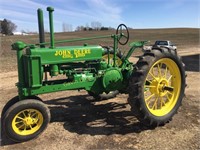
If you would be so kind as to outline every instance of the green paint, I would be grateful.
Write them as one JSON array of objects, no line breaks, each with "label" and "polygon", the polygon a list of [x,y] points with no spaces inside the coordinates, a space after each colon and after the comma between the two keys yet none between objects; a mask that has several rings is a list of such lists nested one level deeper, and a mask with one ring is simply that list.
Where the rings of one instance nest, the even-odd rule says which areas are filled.
[{"label": "green paint", "polygon": [[41,61],[42,65],[47,64],[55,64],[71,62],[83,61],[90,60],[94,60],[101,59],[104,49],[100,46],[68,46],[64,47],[60,47],[52,49],[46,48],[34,48],[32,49],[30,48],[26,50],[27,55],[34,55],[38,56],[38,54],[41,58]]},{"label": "green paint", "polygon": [[54,41],[54,33],[53,20],[53,14],[54,8],[50,7],[47,7],[47,11],[49,11],[49,18],[50,32],[51,46],[51,48],[54,48],[54,44],[55,46]]},{"label": "green paint", "polygon": [[[83,89],[98,94],[115,90],[119,90],[123,91],[128,85],[129,78],[134,70],[133,65],[128,60],[131,55],[136,48],[142,47],[145,43],[145,41],[131,43],[131,47],[126,56],[123,56],[122,60],[122,64],[119,68],[116,64],[117,58],[116,56],[118,48],[118,41],[124,34],[115,34],[111,35],[99,36],[88,38],[84,38],[56,41],[54,40],[53,17],[53,13],[54,9],[52,7],[48,7],[47,10],[49,12],[50,32],[50,42],[44,43],[41,37],[39,44],[26,44],[19,41],[11,45],[13,49],[17,51],[17,55],[18,71],[19,81],[17,85],[18,89],[18,94],[20,99],[24,99],[29,96],[60,91],[68,90]],[[56,43],[64,43],[97,39],[101,39],[103,38],[113,38],[113,47],[114,53],[113,62],[114,63],[110,64],[110,52],[108,52],[108,61],[103,61],[102,57],[105,53],[106,49],[98,45],[91,45],[85,44],[82,46],[72,46],[56,47]],[[47,73],[52,77],[57,76],[67,76],[64,79],[50,80],[47,79]],[[38,9],[38,14],[41,26],[43,26],[43,19],[42,10]],[[45,45],[49,45],[50,43],[50,48],[45,47]],[[45,74],[45,79],[43,78],[43,74]]]},{"label": "green paint", "polygon": [[[42,9],[38,9],[37,11],[38,17],[38,21],[39,35],[39,41],[40,43],[44,43],[45,41],[44,27],[43,14],[43,13]],[[40,45],[41,48],[44,48],[46,46],[44,45]]]},{"label": "green paint", "polygon": [[112,69],[107,69],[103,77],[102,78],[103,86],[106,90],[107,91],[112,91],[120,89],[121,84],[122,86],[123,77],[121,72],[122,71],[117,68],[110,68]]}]

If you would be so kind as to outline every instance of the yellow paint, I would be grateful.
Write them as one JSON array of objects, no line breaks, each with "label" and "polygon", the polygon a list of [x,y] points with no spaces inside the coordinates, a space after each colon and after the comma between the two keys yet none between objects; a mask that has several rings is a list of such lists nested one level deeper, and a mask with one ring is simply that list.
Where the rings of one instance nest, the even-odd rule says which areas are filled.
[{"label": "yellow paint", "polygon": [[75,49],[74,52],[75,57],[77,58],[81,57],[85,57],[87,54],[91,54],[91,50],[89,49]]},{"label": "yellow paint", "polygon": [[[179,95],[180,97],[181,81],[181,74],[177,65],[172,59],[166,58],[162,58],[154,63],[150,69],[146,78],[146,81],[144,85],[144,90],[145,88],[144,94],[145,102],[148,109],[153,115],[158,116],[162,116],[166,115],[171,112],[176,105],[178,101]],[[172,91],[164,90],[164,87],[168,87],[172,89]],[[150,83],[148,84],[146,86],[146,83]]]},{"label": "yellow paint", "polygon": [[39,130],[42,126],[44,119],[42,114],[39,110],[33,109],[25,109],[16,114],[12,121],[12,128],[15,133],[19,135],[23,135],[24,136],[33,134]]},{"label": "yellow paint", "polygon": [[55,52],[55,56],[62,56],[62,58],[73,58],[73,55],[72,55],[70,50],[58,50]]},{"label": "yellow paint", "polygon": [[[117,61],[116,60],[116,65],[119,66],[123,63],[122,62],[121,57],[120,59],[117,55],[116,57]],[[114,64],[113,58],[114,60],[114,54],[110,54],[109,57],[110,61],[109,64],[112,65]],[[107,54],[103,56],[102,59],[107,62],[108,62],[108,54]]]},{"label": "yellow paint", "polygon": [[63,58],[75,58],[73,57],[77,58],[84,57],[88,54],[91,54],[91,50],[89,49],[74,49],[73,51],[69,50],[56,50],[55,54],[53,55],[57,56],[61,56]]}]

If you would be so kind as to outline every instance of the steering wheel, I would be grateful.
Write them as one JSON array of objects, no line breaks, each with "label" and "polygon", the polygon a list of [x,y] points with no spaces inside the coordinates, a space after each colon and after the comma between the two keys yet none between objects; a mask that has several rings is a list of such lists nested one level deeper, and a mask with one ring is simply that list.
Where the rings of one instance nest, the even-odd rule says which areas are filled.
[{"label": "steering wheel", "polygon": [[[122,45],[128,44],[127,43],[129,39],[129,32],[127,26],[124,24],[120,24],[117,28],[116,32],[117,36],[119,33],[120,35],[118,38],[118,42]],[[125,30],[125,33],[123,33],[123,30]]]}]

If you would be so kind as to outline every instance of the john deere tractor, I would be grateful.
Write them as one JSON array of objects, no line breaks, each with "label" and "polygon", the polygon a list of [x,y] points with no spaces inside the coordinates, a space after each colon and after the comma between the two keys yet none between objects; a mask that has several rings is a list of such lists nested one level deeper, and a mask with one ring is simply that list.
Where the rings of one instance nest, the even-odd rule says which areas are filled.
[{"label": "john deere tractor", "polygon": [[[185,73],[184,66],[176,51],[168,48],[160,48],[154,47],[153,49],[145,51],[139,58],[138,62],[134,64],[128,61],[135,49],[143,47],[148,41],[138,41],[130,43],[130,47],[126,54],[122,55],[118,47],[119,44],[123,45],[127,44],[129,37],[129,32],[127,28],[124,24],[120,24],[117,29],[115,34],[109,35],[58,41],[54,41],[53,14],[54,8],[48,7],[50,27],[50,42],[45,42],[44,37],[43,12],[41,9],[38,9],[39,39],[39,44],[29,44],[19,41],[12,44],[12,50],[15,50],[17,54],[18,74],[18,81],[17,85],[18,91],[18,95],[10,100],[3,109],[2,114],[2,131],[11,139],[18,142],[26,141],[34,138],[41,134],[47,126],[50,120],[50,112],[48,108],[37,95],[67,90],[86,90],[91,95],[100,100],[102,96],[116,95],[116,93],[128,93],[128,103],[130,104],[132,112],[144,125],[154,127],[165,124],[171,120],[181,104],[184,95],[185,85]],[[55,44],[97,39],[110,38],[114,41],[112,46],[105,46],[84,44],[80,46],[69,46],[59,47]],[[61,80],[56,78],[49,79],[49,77],[64,76]]]}]

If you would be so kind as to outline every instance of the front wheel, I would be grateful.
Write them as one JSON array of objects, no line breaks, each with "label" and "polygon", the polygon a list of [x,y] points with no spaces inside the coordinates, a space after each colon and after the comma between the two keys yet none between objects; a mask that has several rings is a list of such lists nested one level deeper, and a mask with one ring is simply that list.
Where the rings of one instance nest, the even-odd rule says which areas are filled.
[{"label": "front wheel", "polygon": [[129,88],[129,96],[128,100],[132,111],[139,120],[146,125],[151,126],[155,126],[162,125],[171,120],[173,116],[177,111],[180,105],[181,105],[182,99],[184,95],[185,85],[185,73],[184,66],[182,62],[176,53],[176,51],[165,48],[159,49],[158,48],[144,54],[139,60],[136,65],[135,70],[131,78]]},{"label": "front wheel", "polygon": [[19,101],[12,105],[5,113],[2,119],[3,119],[3,130],[8,137],[12,140],[18,142],[22,142],[30,140],[36,137],[44,131],[44,130],[47,126],[50,120],[50,112],[46,105],[42,102],[37,100],[31,99],[27,99],[29,100],[25,100]]},{"label": "front wheel", "polygon": [[[14,97],[8,101],[4,107],[3,107],[1,115],[1,118],[3,118],[3,116],[8,109],[10,107],[19,101],[20,101],[19,98],[19,96],[16,96]],[[26,98],[31,99],[33,99],[41,101],[43,100],[36,96],[29,96]]]}]

